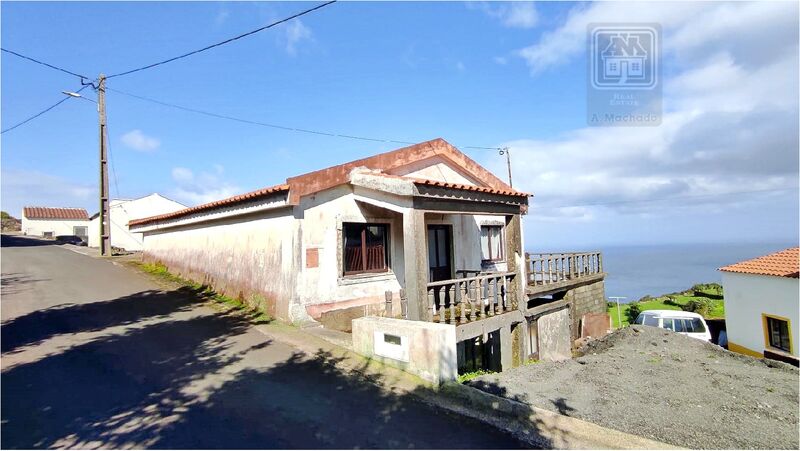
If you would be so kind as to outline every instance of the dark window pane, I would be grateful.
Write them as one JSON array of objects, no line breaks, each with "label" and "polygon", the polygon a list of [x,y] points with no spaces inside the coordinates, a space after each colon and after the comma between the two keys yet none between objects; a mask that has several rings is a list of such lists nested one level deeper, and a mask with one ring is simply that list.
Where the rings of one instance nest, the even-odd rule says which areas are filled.
[{"label": "dark window pane", "polygon": [[428,254],[429,265],[432,267],[438,267],[437,255],[436,250],[436,229],[428,229],[428,248],[429,256]]},{"label": "dark window pane", "polygon": [[684,320],[680,319],[675,319],[674,322],[674,331],[677,332],[686,332],[684,325]]},{"label": "dark window pane", "polygon": [[363,227],[358,224],[343,224],[344,244],[344,266],[345,272],[363,271],[362,244],[362,233]]},{"label": "dark window pane", "polygon": [[788,322],[781,320],[767,317],[767,320],[770,346],[786,351],[790,351],[790,345],[788,329]]},{"label": "dark window pane", "polygon": [[706,332],[706,330],[701,319],[697,318],[695,318],[691,320],[692,327],[694,332],[697,333],[702,333]]},{"label": "dark window pane", "polygon": [[387,254],[387,234],[386,226],[382,225],[371,225],[366,227],[366,255],[367,257],[366,270],[371,271],[385,269],[387,260],[386,256]]}]

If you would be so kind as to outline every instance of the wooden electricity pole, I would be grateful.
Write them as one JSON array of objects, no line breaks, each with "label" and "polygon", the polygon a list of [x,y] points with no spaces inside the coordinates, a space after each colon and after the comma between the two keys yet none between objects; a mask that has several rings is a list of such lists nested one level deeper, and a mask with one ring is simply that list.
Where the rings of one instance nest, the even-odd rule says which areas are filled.
[{"label": "wooden electricity pole", "polygon": [[97,93],[98,97],[99,127],[99,138],[100,146],[99,150],[100,166],[100,185],[99,194],[100,210],[99,214],[100,252],[102,256],[111,256],[110,233],[109,198],[109,190],[107,160],[108,141],[106,116],[105,89],[106,78],[104,74],[100,74]]}]

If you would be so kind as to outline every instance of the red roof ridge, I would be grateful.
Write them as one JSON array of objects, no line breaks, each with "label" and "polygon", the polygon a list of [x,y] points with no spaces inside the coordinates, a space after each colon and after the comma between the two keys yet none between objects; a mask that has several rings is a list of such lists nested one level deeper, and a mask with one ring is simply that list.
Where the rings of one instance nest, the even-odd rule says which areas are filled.
[{"label": "red roof ridge", "polygon": [[720,271],[752,274],[794,278],[800,277],[800,247],[792,247],[770,254],[739,262],[719,268]]},{"label": "red roof ridge", "polygon": [[76,207],[47,207],[25,206],[23,209],[23,217],[30,219],[53,219],[76,220],[89,220],[88,212],[85,209]]}]

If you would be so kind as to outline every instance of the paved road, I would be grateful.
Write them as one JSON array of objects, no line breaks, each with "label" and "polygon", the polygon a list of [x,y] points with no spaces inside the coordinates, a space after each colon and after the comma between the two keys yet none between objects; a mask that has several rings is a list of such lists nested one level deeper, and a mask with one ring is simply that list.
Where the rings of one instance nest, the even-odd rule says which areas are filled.
[{"label": "paved road", "polygon": [[522,446],[512,438],[473,421],[445,414],[406,395],[386,395],[370,384],[338,371],[325,354],[309,359],[287,344],[271,341],[244,322],[194,303],[188,293],[160,291],[152,282],[128,269],[45,242],[3,235],[2,240],[2,376],[2,448],[96,447],[115,448],[513,448]]}]

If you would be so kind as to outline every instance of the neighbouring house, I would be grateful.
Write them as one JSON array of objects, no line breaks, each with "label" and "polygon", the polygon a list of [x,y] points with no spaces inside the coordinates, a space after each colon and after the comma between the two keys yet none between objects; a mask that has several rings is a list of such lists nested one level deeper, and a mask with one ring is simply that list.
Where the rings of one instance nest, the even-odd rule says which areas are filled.
[{"label": "neighbouring house", "polygon": [[76,235],[86,240],[88,234],[89,218],[87,211],[81,208],[43,207],[24,207],[22,214],[22,223],[21,230],[24,235],[38,236],[48,238],[52,238],[63,235]]},{"label": "neighbouring house", "polygon": [[[111,246],[129,251],[139,251],[143,249],[143,238],[142,233],[133,232],[129,230],[128,224],[131,219],[153,216],[185,209],[187,206],[156,193],[136,199],[114,199],[110,201],[109,206]],[[91,247],[99,247],[100,239],[100,215],[97,213],[90,218],[90,232],[88,244]]]},{"label": "neighbouring house", "polygon": [[800,248],[790,248],[775,253],[744,261],[720,268],[724,293],[728,346],[731,351],[758,357],[768,357],[793,362],[796,366],[798,355],[798,312],[800,305]]},{"label": "neighbouring house", "polygon": [[[287,179],[285,183],[179,211],[130,221],[130,231],[144,234],[144,260],[165,264],[169,270],[256,305],[280,319],[352,332],[355,350],[437,381],[455,378],[455,374],[480,368],[501,369],[520,364],[529,358],[569,358],[573,341],[580,336],[582,318],[588,313],[605,313],[602,264],[600,253],[524,254],[521,216],[527,213],[529,195],[512,188],[442,139],[437,139]],[[534,237],[536,243],[546,244],[546,237]]]}]

